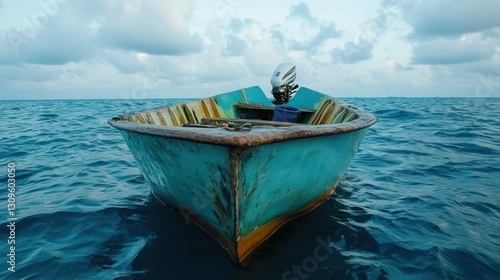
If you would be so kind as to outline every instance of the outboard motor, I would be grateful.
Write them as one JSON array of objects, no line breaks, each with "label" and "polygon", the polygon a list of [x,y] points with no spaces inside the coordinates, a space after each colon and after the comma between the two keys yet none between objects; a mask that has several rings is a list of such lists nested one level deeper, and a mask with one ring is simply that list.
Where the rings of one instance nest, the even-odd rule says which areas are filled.
[{"label": "outboard motor", "polygon": [[295,81],[296,75],[296,68],[293,64],[289,63],[281,63],[276,69],[273,74],[271,78],[272,94],[275,99],[273,102],[275,105],[280,105],[287,104],[290,100],[293,94],[296,93],[299,86],[292,83]]}]

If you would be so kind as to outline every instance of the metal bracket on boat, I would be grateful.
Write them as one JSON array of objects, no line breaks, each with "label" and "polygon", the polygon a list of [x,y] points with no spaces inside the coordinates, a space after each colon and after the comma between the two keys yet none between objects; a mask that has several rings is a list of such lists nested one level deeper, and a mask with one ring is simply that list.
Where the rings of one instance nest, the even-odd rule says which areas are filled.
[{"label": "metal bracket on boat", "polygon": [[229,124],[225,124],[224,129],[232,131],[250,130],[252,128],[252,124],[250,123],[244,123],[240,124],[232,123],[227,123]]},{"label": "metal bracket on boat", "polygon": [[193,124],[187,123],[182,126],[184,127],[205,128],[219,128],[221,127],[227,130],[232,131],[250,130],[251,129],[253,125],[250,123],[244,123],[240,124],[238,123],[230,122],[228,123],[224,123],[215,125],[203,124]]}]

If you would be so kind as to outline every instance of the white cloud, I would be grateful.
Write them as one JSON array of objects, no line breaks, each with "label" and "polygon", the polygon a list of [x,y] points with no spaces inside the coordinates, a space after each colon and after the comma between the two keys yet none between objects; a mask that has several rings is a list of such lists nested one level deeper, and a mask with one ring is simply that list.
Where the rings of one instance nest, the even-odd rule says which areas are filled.
[{"label": "white cloud", "polygon": [[395,71],[411,71],[417,69],[413,66],[404,66],[400,63],[391,58],[388,58],[385,63],[385,65],[387,68],[387,69]]},{"label": "white cloud", "polygon": [[107,23],[97,33],[98,40],[102,45],[116,48],[148,53],[158,55],[180,55],[188,53],[201,51],[202,43],[202,38],[196,34],[192,34],[189,27],[189,23],[194,7],[191,1],[170,1],[152,0],[150,1],[127,1],[113,2],[113,8],[108,13],[106,19]]},{"label": "white cloud", "polygon": [[414,52],[412,60],[413,64],[458,64],[491,59],[495,51],[495,42],[487,41],[485,42],[478,39],[471,41],[471,37],[462,37],[457,39],[450,39],[440,38],[435,40],[418,42],[415,46],[413,52]]},{"label": "white cloud", "polygon": [[422,1],[407,13],[405,17],[412,26],[413,30],[412,36],[417,38],[422,37],[459,36],[465,33],[472,33],[497,27],[500,27],[500,18],[497,13],[500,11],[500,2],[496,0],[484,0],[468,1],[461,3],[452,2],[448,0],[438,0],[434,1]]},{"label": "white cloud", "polygon": [[367,40],[362,40],[358,42],[346,42],[342,48],[335,48],[332,52],[332,58],[335,63],[344,63],[348,64],[357,63],[366,60],[370,59],[372,56],[372,51],[374,47],[373,43]]},{"label": "white cloud", "polygon": [[246,37],[247,41],[249,44],[249,48],[243,56],[246,65],[254,76],[268,76],[270,71],[269,70],[277,66],[276,62],[286,60],[286,51],[278,49],[274,47],[270,34],[262,27],[254,23],[249,26]]},{"label": "white cloud", "polygon": [[299,18],[304,20],[310,24],[313,25],[317,24],[317,19],[312,16],[309,7],[303,2],[299,3],[299,4],[292,6],[290,10],[290,14],[288,15],[287,19]]},{"label": "white cloud", "polygon": [[91,0],[84,3],[78,2],[67,3],[60,0],[50,0],[54,3],[47,12],[42,6],[33,16],[23,17],[23,25],[11,30],[3,30],[3,37],[0,50],[0,63],[4,63],[63,64],[98,57],[109,48],[147,53],[159,55],[180,55],[188,53],[201,51],[203,42],[200,36],[191,32],[189,23],[194,7],[191,1],[136,1],[132,0],[122,1],[101,1]]},{"label": "white cloud", "polygon": [[[196,0],[185,1],[97,0],[79,1],[43,0],[53,6],[46,10],[37,2],[20,4],[8,3],[0,10],[0,95],[29,97],[36,91],[38,96],[63,96],[64,92],[83,97],[197,97],[257,84],[267,93],[271,73],[278,64],[284,62],[296,63],[298,71],[297,83],[327,92],[344,95],[401,95],[433,92],[432,85],[441,90],[447,87],[456,95],[464,94],[463,83],[473,88],[477,83],[477,75],[495,78],[499,76],[500,54],[500,30],[495,12],[499,1],[479,0],[481,5],[466,3],[458,5],[450,0],[426,1],[404,1],[382,0],[366,2],[360,0],[347,3],[312,1],[222,1],[211,2]],[[462,87],[457,87],[457,81],[462,82]],[[410,83],[412,90],[405,88]]]},{"label": "white cloud", "polygon": [[236,56],[240,55],[244,52],[247,47],[247,43],[242,39],[234,35],[225,35],[225,41],[224,54],[228,55],[229,56]]}]

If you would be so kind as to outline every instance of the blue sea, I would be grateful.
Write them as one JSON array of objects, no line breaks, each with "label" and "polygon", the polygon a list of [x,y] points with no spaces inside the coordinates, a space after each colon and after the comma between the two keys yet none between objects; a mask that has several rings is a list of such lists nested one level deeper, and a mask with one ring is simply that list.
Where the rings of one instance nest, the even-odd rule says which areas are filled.
[{"label": "blue sea", "polygon": [[[235,265],[225,250],[213,239],[183,216],[165,207],[155,199],[118,131],[108,125],[107,120],[114,116],[185,101],[181,99],[0,101],[0,223],[0,279],[281,279],[500,279],[500,98],[345,98],[347,102],[375,113],[380,120],[368,131],[359,151],[332,197],[313,211],[286,224],[263,246],[259,247],[246,267]],[[8,178],[15,179],[14,211],[9,206]],[[11,240],[15,240],[14,263],[8,263],[12,259]]]}]

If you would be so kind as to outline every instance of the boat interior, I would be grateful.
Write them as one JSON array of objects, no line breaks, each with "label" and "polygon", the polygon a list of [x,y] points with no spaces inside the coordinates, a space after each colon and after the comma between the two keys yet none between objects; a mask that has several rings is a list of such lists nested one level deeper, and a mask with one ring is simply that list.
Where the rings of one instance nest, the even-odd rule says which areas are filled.
[{"label": "boat interior", "polygon": [[259,87],[255,86],[227,93],[174,105],[129,115],[121,115],[121,119],[137,123],[167,126],[194,126],[213,125],[232,122],[239,123],[250,123],[254,125],[288,126],[301,125],[317,125],[334,124],[348,122],[358,118],[357,110],[338,101],[327,95],[302,87],[298,91],[286,106],[297,109],[297,117],[292,121],[275,120],[276,111],[281,106],[275,106]]}]

